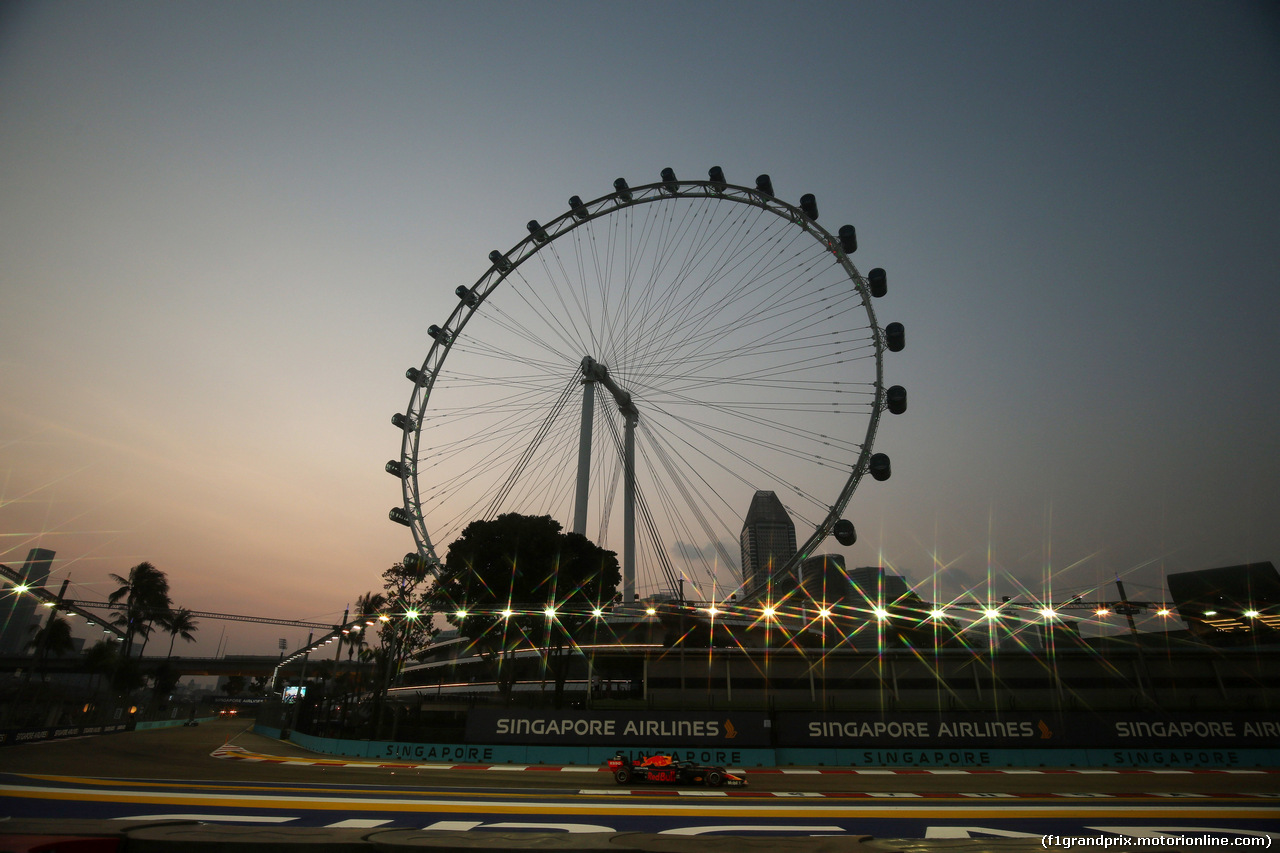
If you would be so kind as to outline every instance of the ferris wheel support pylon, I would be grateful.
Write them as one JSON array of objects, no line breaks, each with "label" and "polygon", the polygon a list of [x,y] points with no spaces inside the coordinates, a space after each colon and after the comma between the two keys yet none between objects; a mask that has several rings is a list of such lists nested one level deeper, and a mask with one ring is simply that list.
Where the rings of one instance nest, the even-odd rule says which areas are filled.
[{"label": "ferris wheel support pylon", "polygon": [[624,390],[611,378],[607,366],[586,355],[581,364],[584,388],[582,422],[580,433],[574,531],[585,535],[586,517],[589,492],[589,468],[594,408],[594,386],[598,381],[610,392],[624,418],[624,538],[622,571],[623,601],[629,603],[635,600],[635,532],[634,519],[635,497],[635,472],[634,427],[640,416],[630,393]]},{"label": "ferris wheel support pylon", "polygon": [[573,532],[585,536],[588,510],[590,456],[594,417],[595,380],[588,371],[587,364],[589,357],[585,357],[582,364],[583,380],[583,395],[577,475]]}]

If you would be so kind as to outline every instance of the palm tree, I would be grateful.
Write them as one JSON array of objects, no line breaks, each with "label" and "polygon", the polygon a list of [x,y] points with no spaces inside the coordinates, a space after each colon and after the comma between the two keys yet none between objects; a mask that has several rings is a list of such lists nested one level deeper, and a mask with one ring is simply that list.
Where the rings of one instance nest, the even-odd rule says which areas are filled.
[{"label": "palm tree", "polygon": [[[357,598],[355,609],[357,615],[363,617],[372,617],[382,611],[387,605],[386,596],[381,593],[367,592]],[[369,633],[371,626],[365,625],[357,632],[352,632],[347,639],[349,644],[348,655],[349,660],[369,643]]]},{"label": "palm tree", "polygon": [[145,638],[150,634],[151,624],[170,610],[169,587],[166,575],[150,563],[145,561],[131,568],[127,577],[114,574],[109,575],[120,586],[107,597],[110,604],[117,604],[123,600],[126,607],[112,619],[125,630],[125,644],[123,653],[126,658],[130,655],[134,636],[140,634]]},{"label": "palm tree", "polygon": [[198,629],[198,624],[192,617],[192,612],[186,608],[180,608],[169,612],[159,621],[165,631],[171,634],[171,642],[166,659],[171,658],[175,641],[180,636],[187,642],[195,642],[194,632]]},{"label": "palm tree", "polygon": [[115,669],[118,653],[113,642],[102,640],[94,644],[85,654],[85,664],[90,671],[94,673],[93,688],[96,692],[97,680],[100,675],[108,675]]},{"label": "palm tree", "polygon": [[370,591],[358,596],[355,605],[355,613],[359,616],[369,618],[374,617],[385,609],[387,605],[387,599],[384,594]]},{"label": "palm tree", "polygon": [[75,649],[70,623],[67,619],[55,613],[50,616],[43,626],[32,628],[33,635],[26,645],[26,649],[33,651],[37,654],[42,677],[48,655],[51,653],[58,657]]},{"label": "palm tree", "polygon": [[358,596],[355,609],[357,614],[361,616],[372,616],[380,612],[386,607],[387,601],[386,596],[381,593],[367,592],[359,597]]}]

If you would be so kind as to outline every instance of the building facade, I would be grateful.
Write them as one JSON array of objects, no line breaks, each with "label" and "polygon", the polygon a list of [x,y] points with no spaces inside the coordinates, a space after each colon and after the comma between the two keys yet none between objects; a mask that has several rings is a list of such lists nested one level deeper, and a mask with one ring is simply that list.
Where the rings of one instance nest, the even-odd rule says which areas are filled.
[{"label": "building facade", "polygon": [[[3,628],[0,632],[0,656],[22,656],[25,652],[26,644],[31,641],[41,620],[36,608],[36,598],[31,595],[14,595],[8,597],[8,603],[3,612]],[[21,570],[22,583],[29,587],[44,587],[56,552],[46,549],[32,548]]]},{"label": "building facade", "polygon": [[744,520],[740,538],[743,590],[748,597],[766,589],[774,579],[773,572],[797,553],[795,526],[776,493],[769,491],[756,491]]}]

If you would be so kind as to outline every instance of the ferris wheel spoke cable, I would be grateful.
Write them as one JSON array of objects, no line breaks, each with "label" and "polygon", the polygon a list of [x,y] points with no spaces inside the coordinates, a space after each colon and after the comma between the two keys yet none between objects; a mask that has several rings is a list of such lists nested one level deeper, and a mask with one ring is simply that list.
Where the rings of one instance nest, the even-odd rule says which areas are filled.
[{"label": "ferris wheel spoke cable", "polygon": [[[833,350],[828,346],[810,344],[789,348],[788,360],[762,364],[758,353],[738,354],[723,352],[722,357],[688,362],[668,361],[652,365],[646,376],[654,381],[662,380],[675,381],[683,378],[690,382],[730,383],[769,377],[785,378],[787,382],[802,381],[832,385],[838,384],[839,373],[833,374],[828,369],[874,357],[874,349],[866,346],[856,346],[850,349]],[[741,366],[737,372],[729,372],[737,365]],[[781,355],[783,350],[775,350],[774,355]],[[808,374],[819,378],[805,379]]]},{"label": "ferris wheel spoke cable", "polygon": [[[711,315],[705,312],[698,318],[709,326],[702,333],[690,336],[678,347],[667,347],[668,361],[692,360],[710,344],[720,344],[727,335],[764,321],[753,313],[754,306],[727,318],[717,326],[710,325]],[[801,328],[805,318],[812,315],[805,306],[791,308],[786,312],[796,317],[793,327]],[[665,329],[653,336],[653,340],[665,342],[678,339]],[[729,301],[710,307],[718,313],[727,313]],[[752,347],[758,348],[769,345],[768,339],[755,338],[752,342]],[[785,328],[774,335],[784,334],[789,330]],[[738,346],[737,351],[741,352],[743,348]]]},{"label": "ferris wheel spoke cable", "polygon": [[576,450],[578,442],[577,424],[572,417],[559,417],[555,429],[543,440],[542,445],[547,450],[540,452],[532,476],[520,477],[520,487],[508,498],[507,503],[512,509],[527,507],[538,507],[538,514],[565,517],[561,509],[571,506],[576,482]]},{"label": "ferris wheel spoke cable", "polygon": [[[717,515],[718,531],[708,520],[704,508],[711,509],[710,504],[703,500],[699,500],[686,473],[690,469],[686,466],[677,466],[663,443],[645,424],[643,430],[648,444],[666,472],[669,480],[675,487],[682,499],[682,505],[692,512],[704,536],[728,567],[733,567],[735,563],[723,546],[721,539],[723,534],[732,535],[732,527]],[[695,545],[698,558],[712,583],[716,581],[714,569],[707,564],[704,549]],[[670,507],[667,516],[677,525],[687,530],[686,515]],[[703,479],[703,484],[726,506],[728,502]],[[688,536],[692,543],[693,536]]]},{"label": "ferris wheel spoke cable", "polygon": [[[712,325],[710,316],[698,317],[698,329],[688,336],[684,344],[687,350],[685,358],[706,352],[706,343],[719,344],[727,340],[737,340],[737,336],[745,335],[755,326],[777,323],[781,318],[792,317],[791,323],[770,330],[766,336],[751,338],[750,350],[755,352],[768,347],[796,331],[808,333],[813,329],[813,313],[817,305],[828,305],[833,301],[830,296],[819,300],[791,304],[784,310],[771,314],[758,309],[743,310],[726,317],[724,322]],[[852,313],[853,308],[847,306],[834,312],[822,319],[831,321],[841,314]],[[728,305],[721,307],[721,313],[728,311]],[[843,334],[843,330],[836,331]]]},{"label": "ferris wheel spoke cable", "polygon": [[[714,436],[710,432],[725,434],[723,430],[708,426],[706,431],[687,418],[680,421],[688,431],[719,450],[728,457],[735,459],[764,477],[766,483],[778,483],[786,486],[788,490],[820,506],[822,502],[805,490],[792,483],[780,472],[771,471]],[[711,455],[704,447],[697,446],[686,437],[682,437],[672,432],[673,438],[677,438],[695,454],[707,460],[708,464],[715,466],[754,491],[760,490],[760,484],[753,483],[737,470],[729,466],[721,459]],[[778,448],[734,433],[726,433],[730,436],[766,447]]]},{"label": "ferris wheel spoke cable", "polygon": [[[580,351],[590,344],[582,339],[579,330],[583,328],[582,324],[571,324],[566,320],[576,315],[580,316],[582,311],[575,311],[566,300],[566,290],[572,297],[572,288],[568,286],[566,281],[566,286],[553,286],[549,288],[553,293],[561,309],[550,314],[549,324],[554,326],[560,339],[566,341],[566,347],[576,348]],[[538,252],[536,256],[547,279],[553,283],[557,281],[548,262],[548,255],[559,263],[559,256],[552,242],[548,251]],[[563,271],[563,263],[557,264]]]},{"label": "ferris wheel spoke cable", "polygon": [[[639,336],[647,340],[651,345],[667,337],[657,325],[673,314],[672,308],[678,301],[685,285],[692,277],[697,254],[702,247],[695,242],[687,242],[683,261],[678,265],[674,265],[674,258],[679,247],[672,242],[678,234],[683,233],[689,226],[689,218],[693,211],[693,206],[685,206],[680,222],[675,222],[669,210],[663,219],[664,231],[662,243],[655,250],[656,261],[650,265],[649,280],[645,289],[646,301],[637,324]],[[642,360],[648,355],[644,348],[637,353]],[[661,285],[665,276],[667,284]]]},{"label": "ferris wheel spoke cable", "polygon": [[615,499],[622,481],[624,467],[622,457],[617,454],[612,454],[612,460],[611,473],[609,479],[610,486],[605,492],[605,498],[602,503],[599,532],[597,541],[602,547],[609,543],[609,528]]},{"label": "ferris wheel spoke cable", "polygon": [[514,485],[515,479],[521,475],[543,439],[563,410],[573,389],[578,383],[575,375],[565,387],[563,392],[526,449],[520,460],[487,509],[482,517],[491,518],[494,511],[501,506],[504,499]]},{"label": "ferris wheel spoke cable", "polygon": [[[680,304],[684,309],[683,317],[687,318],[694,313],[702,300],[711,299],[712,289],[709,285],[723,277],[722,271],[727,264],[727,260],[737,249],[732,246],[724,246],[715,260],[709,260],[710,270],[701,273],[698,264],[707,253],[703,249],[714,249],[714,243],[722,238],[724,228],[735,220],[725,220],[717,230],[704,229],[701,233],[703,239],[695,244],[691,242],[685,264],[678,279],[668,288],[662,311],[657,316],[668,324],[656,330],[655,338],[671,339],[693,321],[682,318],[682,312],[664,309]],[[691,281],[692,293],[686,294],[682,286],[687,281]],[[713,299],[709,307],[718,307]]]},{"label": "ferris wheel spoke cable", "polygon": [[[688,403],[695,411],[710,409],[755,426],[763,427],[771,433],[799,439],[810,444],[830,444],[833,440],[826,434],[794,426],[783,426],[774,418],[766,418],[744,412],[744,407],[730,408],[703,400],[685,398],[684,402]],[[756,437],[687,416],[680,416],[667,406],[660,407],[657,401],[650,400],[649,404],[659,409],[674,422],[711,430],[729,437],[750,441],[769,448],[781,451],[801,459],[808,459],[807,455],[798,452],[790,446],[790,441],[783,447],[781,437],[773,444]],[[856,444],[838,439],[834,441],[847,450],[860,447]]]},{"label": "ferris wheel spoke cable", "polygon": [[[682,597],[680,593],[679,574],[675,569],[651,511],[644,492],[637,482],[636,495],[637,503],[640,508],[645,527],[649,534],[653,553],[661,569],[673,597]],[[668,492],[660,488],[662,482],[655,480],[660,503],[667,502],[670,496]],[[641,442],[640,447],[641,455],[648,461],[645,446]],[[674,518],[674,515],[668,515],[669,520]],[[675,526],[683,528],[683,524]]]},{"label": "ferris wheel spoke cable", "polygon": [[[816,346],[829,343],[831,338],[838,338],[837,345],[866,347],[873,346],[869,336],[861,338],[852,335],[850,329],[838,329],[811,331],[811,324],[806,323],[794,330],[804,333],[783,337],[779,334],[772,334],[767,337],[753,339],[750,346],[725,340],[725,331],[736,332],[746,330],[746,325],[730,330],[718,329],[716,334],[698,333],[690,336],[691,344],[698,347],[696,353],[688,343],[683,348],[669,347],[666,351],[671,354],[666,360],[650,359],[650,365],[685,364],[697,366],[732,358],[757,360],[760,356],[801,346]],[[715,349],[708,349],[704,345],[708,340],[717,345]]]},{"label": "ferris wheel spoke cable", "polygon": [[[657,331],[659,332],[647,335],[647,339],[650,343],[663,340],[669,336],[661,333],[662,329]],[[626,362],[615,359],[611,360],[618,366],[613,368],[617,373],[624,373],[626,369]],[[643,316],[667,316],[670,312],[654,311],[648,311],[642,312]],[[631,291],[638,289],[634,283],[635,280],[633,276],[627,279],[632,282],[631,287]],[[561,262],[557,265],[562,269],[564,268],[564,264]],[[571,287],[566,280],[564,287]],[[554,243],[550,246],[554,252],[555,245]],[[650,301],[642,304],[654,304]],[[646,296],[646,300],[650,299],[650,297]],[[641,324],[632,324],[636,326]],[[671,298],[675,298],[674,294]],[[632,300],[633,304],[636,300]],[[595,324],[587,324],[591,326]],[[560,286],[558,283],[556,287]]]},{"label": "ferris wheel spoke cable", "polygon": [[[679,341],[678,345],[670,348],[670,361],[694,361],[712,357],[710,350],[715,347],[714,352],[762,355],[784,336],[795,330],[808,331],[812,317],[812,306],[808,304],[793,305],[773,316],[759,312],[755,308],[743,309],[727,302],[715,308],[716,313],[725,315],[724,320],[713,324],[710,311],[688,320],[675,327],[673,332],[661,336],[663,340]],[[723,348],[725,341],[741,340],[753,326],[776,322],[787,315],[794,318],[791,324],[774,330],[768,336],[747,339],[731,348]],[[691,326],[695,329],[682,339],[677,333],[684,330],[684,326]],[[730,307],[735,309],[730,315]]]},{"label": "ferris wheel spoke cable", "polygon": [[[695,353],[708,342],[718,342],[725,336],[753,322],[759,322],[750,315],[758,306],[744,304],[747,294],[742,284],[721,298],[705,305],[699,305],[696,298],[683,305],[683,311],[673,311],[662,315],[663,324],[655,328],[654,341],[675,342],[687,353]],[[712,322],[712,317],[727,315],[727,319],[717,324]],[[707,296],[712,293],[709,286],[698,293]],[[693,330],[687,339],[681,340],[681,334],[689,330]]]},{"label": "ferris wheel spoke cable", "polygon": [[572,418],[565,418],[557,414],[554,427],[540,440],[539,451],[529,460],[538,459],[538,464],[532,467],[526,461],[524,472],[516,478],[517,488],[503,498],[504,508],[513,509],[532,506],[545,510],[555,506],[556,495],[561,494],[566,484],[571,484],[573,468],[570,463],[574,442]]},{"label": "ferris wheel spoke cable", "polygon": [[[539,334],[517,319],[510,313],[494,309],[495,317],[501,317],[504,322],[496,324],[533,345],[553,355],[566,349],[571,351],[580,347],[575,335],[566,325],[562,315],[558,315],[547,308],[544,300],[539,295],[536,300],[528,298],[526,290],[537,295],[536,289],[523,277],[521,270],[516,270],[504,281],[511,285],[511,291],[518,294],[530,312],[531,316],[540,320],[547,329],[548,335]],[[556,350],[551,343],[558,339],[561,343],[562,350]],[[523,283],[524,287],[516,286]]]},{"label": "ferris wheel spoke cable", "polygon": [[[529,368],[538,368],[545,372],[554,373],[563,367],[564,361],[561,351],[549,346],[546,336],[537,334],[522,324],[503,322],[494,322],[497,329],[508,333],[511,337],[510,344],[523,339],[532,345],[533,350],[524,350],[517,352],[509,347],[500,347],[490,344],[468,344],[464,341],[455,342],[453,349],[461,356],[466,356],[487,361],[505,361],[525,365]],[[500,319],[494,312],[487,319],[494,320]]]},{"label": "ferris wheel spoke cable", "polygon": [[[875,391],[873,384],[862,387],[842,387],[841,383],[828,380],[809,380],[797,378],[745,378],[702,376],[675,377],[671,376],[650,377],[657,384],[640,386],[649,399],[661,399],[667,402],[684,402],[696,406],[706,401],[701,397],[690,398],[691,393],[710,388],[729,390],[745,393],[762,390],[791,392],[784,397],[772,396],[765,398],[754,396],[738,400],[725,398],[720,400],[720,404],[753,408],[786,405],[789,411],[792,407],[821,407],[824,411],[839,406],[853,406],[840,411],[851,411],[869,408],[874,401]],[[833,395],[835,400],[822,398]]]},{"label": "ferris wheel spoke cable", "polygon": [[[455,417],[444,417],[435,419],[443,422],[442,426],[454,428],[445,430],[445,435],[455,434],[458,426],[474,422],[478,425],[448,441],[437,441],[424,450],[420,448],[416,460],[420,465],[423,461],[450,454],[460,448],[493,444],[503,444],[510,436],[523,434],[534,421],[528,415],[532,408],[529,403],[484,408],[483,415],[464,409],[459,411]],[[543,399],[540,394],[537,399]]]},{"label": "ferris wheel spoke cable", "polygon": [[[469,392],[467,401],[453,405],[439,407],[439,415],[430,416],[427,420],[446,420],[452,422],[459,418],[484,417],[483,413],[476,412],[476,403],[479,398],[500,415],[508,411],[518,411],[528,408],[531,402],[548,398],[552,387],[541,377],[531,378],[521,377],[478,379],[473,381],[465,375],[450,376],[448,382],[437,382],[437,389],[465,389]],[[477,391],[485,392],[482,396]]]},{"label": "ferris wheel spoke cable", "polygon": [[[762,406],[753,409],[743,406],[731,407],[705,400],[689,404],[693,411],[723,414],[741,426],[733,430],[728,424],[718,425],[706,420],[701,420],[690,414],[680,415],[670,406],[656,400],[648,400],[648,405],[661,412],[674,423],[698,426],[728,437],[751,442],[765,448],[803,461],[811,458],[802,449],[794,446],[798,438],[800,445],[826,445],[835,444],[848,451],[859,445],[839,438],[833,439],[827,434],[799,424],[784,424],[767,415],[776,411],[776,407]],[[811,416],[842,413],[833,409],[809,409],[805,412]],[[755,432],[745,431],[754,426]],[[756,410],[766,414],[755,414]]]},{"label": "ferris wheel spoke cable", "polygon": [[[677,224],[669,210],[665,221],[670,223],[670,239],[659,252],[660,263],[654,265],[651,277],[655,287],[648,317],[668,317],[673,305],[679,300],[681,292],[694,273],[697,261],[706,245],[705,217],[698,217],[697,208],[691,205],[683,208],[681,220]],[[657,290],[657,280],[671,265],[680,246],[673,242],[680,233],[687,233],[691,238],[685,242],[683,257],[670,276],[666,286]]]},{"label": "ferris wheel spoke cable", "polygon": [[[648,534],[651,551],[654,559],[658,564],[673,596],[677,595],[678,585],[677,576],[667,554],[660,534],[649,510],[644,491],[637,475],[633,484],[635,505],[639,512],[643,528]],[[606,421],[617,456],[621,459],[625,456],[622,437],[619,433],[615,419],[609,417]]]},{"label": "ferris wheel spoke cable", "polygon": [[[507,332],[516,340],[523,340],[535,346],[541,346],[543,342],[540,336],[530,329],[513,315],[496,304],[490,304],[492,300],[487,297],[484,302],[474,308],[466,320],[468,324],[478,316],[482,319]],[[481,337],[475,334],[460,336],[454,343],[454,350],[460,353],[467,351],[467,347],[477,347]],[[511,281],[508,289],[517,295],[527,305],[534,316],[539,316],[536,308],[530,303],[522,289],[517,286],[517,281],[509,278],[502,281]],[[503,351],[498,349],[495,342],[488,340],[482,346],[490,350]],[[480,312],[482,306],[484,311]]]},{"label": "ferris wheel spoke cable", "polygon": [[[797,359],[781,364],[766,375],[762,369],[756,368],[734,375],[707,375],[695,369],[680,373],[647,374],[640,386],[658,394],[684,392],[707,387],[753,387],[792,391],[793,395],[804,391],[807,385],[810,389],[820,388],[829,393],[842,394],[855,392],[838,389],[839,381],[830,379],[805,379],[804,376],[836,368],[840,365],[873,357],[844,351],[829,352],[823,351],[806,359]],[[712,366],[721,368],[730,366],[723,361]],[[805,349],[806,353],[818,348],[810,347]],[[870,393],[874,394],[874,384]]]}]

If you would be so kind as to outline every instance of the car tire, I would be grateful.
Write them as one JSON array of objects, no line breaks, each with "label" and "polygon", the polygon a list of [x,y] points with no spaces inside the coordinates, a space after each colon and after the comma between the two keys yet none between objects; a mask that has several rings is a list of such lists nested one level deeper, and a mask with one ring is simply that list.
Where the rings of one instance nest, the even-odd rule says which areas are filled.
[{"label": "car tire", "polygon": [[706,773],[705,780],[707,787],[717,788],[722,786],[725,780],[725,772],[723,768],[713,768]]},{"label": "car tire", "polygon": [[632,769],[626,765],[618,768],[614,773],[614,779],[619,784],[626,784],[630,782],[632,778]]}]

